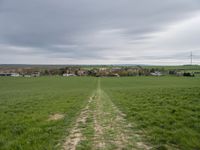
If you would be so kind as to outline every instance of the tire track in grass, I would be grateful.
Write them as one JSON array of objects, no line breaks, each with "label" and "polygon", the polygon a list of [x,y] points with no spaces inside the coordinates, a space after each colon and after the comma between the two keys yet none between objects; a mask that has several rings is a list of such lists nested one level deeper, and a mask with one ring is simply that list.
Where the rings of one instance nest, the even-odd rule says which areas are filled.
[{"label": "tire track in grass", "polygon": [[148,150],[152,147],[148,145],[143,142],[142,137],[138,133],[133,130],[134,129],[132,125],[127,123],[128,122],[124,119],[125,115],[121,112],[119,110],[113,103],[110,99],[108,95],[101,89],[101,84],[99,79],[95,101],[96,105],[96,107],[94,115],[95,125],[97,129],[95,129],[96,141],[94,141],[94,149],[117,149],[121,150],[122,149],[137,149]]},{"label": "tire track in grass", "polygon": [[72,129],[63,146],[63,150],[89,149],[96,150],[102,149],[105,150],[111,149],[118,150],[127,149],[144,150],[148,150],[152,147],[144,143],[141,134],[138,130],[134,129],[132,125],[127,123],[128,122],[124,119],[125,115],[121,112],[119,110],[113,103],[110,99],[108,95],[101,89],[100,79],[99,78],[97,89],[90,98],[87,105],[81,112],[77,120],[76,121],[75,125]]},{"label": "tire track in grass", "polygon": [[85,139],[84,135],[82,129],[83,131],[83,126],[87,125],[86,124],[86,122],[91,112],[90,113],[91,109],[90,111],[91,104],[93,100],[91,96],[90,98],[87,105],[86,106],[81,112],[75,123],[74,127],[71,130],[71,131],[69,135],[66,139],[63,145],[62,149],[65,150],[76,150],[78,145],[81,141]]}]

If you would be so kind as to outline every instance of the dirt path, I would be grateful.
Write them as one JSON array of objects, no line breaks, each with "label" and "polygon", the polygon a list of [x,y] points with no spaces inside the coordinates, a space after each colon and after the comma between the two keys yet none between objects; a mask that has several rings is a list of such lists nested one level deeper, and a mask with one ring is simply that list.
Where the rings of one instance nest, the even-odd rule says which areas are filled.
[{"label": "dirt path", "polygon": [[88,119],[91,115],[92,111],[91,113],[91,104],[93,100],[92,96],[91,96],[86,107],[82,110],[79,116],[76,121],[74,126],[71,130],[70,134],[66,139],[63,145],[62,149],[65,150],[76,150],[78,145],[81,141],[86,139],[86,137],[84,137],[83,131],[84,127],[88,124],[86,123]]},{"label": "dirt path", "polygon": [[85,109],[83,109],[81,113],[77,119],[74,127],[71,131],[69,136],[66,140],[63,146],[64,150],[87,149],[97,150],[98,149],[106,149],[104,150],[111,149],[116,149],[120,150],[123,149],[148,150],[152,148],[144,143],[142,139],[141,132],[137,132],[139,131],[133,129],[135,128],[124,119],[125,115],[121,112],[118,109],[112,102],[109,97],[101,88],[100,80],[99,79],[97,89],[90,98],[87,105]]}]

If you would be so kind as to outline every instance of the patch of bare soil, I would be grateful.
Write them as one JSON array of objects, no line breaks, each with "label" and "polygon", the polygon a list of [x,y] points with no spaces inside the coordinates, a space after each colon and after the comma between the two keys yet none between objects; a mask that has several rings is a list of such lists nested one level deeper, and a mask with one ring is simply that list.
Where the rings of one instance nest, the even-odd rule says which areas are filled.
[{"label": "patch of bare soil", "polygon": [[137,142],[137,147],[141,149],[148,150],[152,149],[153,148],[147,145],[142,142]]},{"label": "patch of bare soil", "polygon": [[63,114],[55,113],[57,114],[50,115],[48,121],[55,121],[60,120],[64,118],[64,114]]}]

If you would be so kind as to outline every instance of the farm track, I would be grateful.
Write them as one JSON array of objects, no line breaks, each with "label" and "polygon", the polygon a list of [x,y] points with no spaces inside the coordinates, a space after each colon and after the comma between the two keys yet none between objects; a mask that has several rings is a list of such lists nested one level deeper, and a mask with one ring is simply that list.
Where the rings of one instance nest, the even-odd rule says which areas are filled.
[{"label": "farm track", "polygon": [[92,95],[88,101],[88,103],[84,109],[81,112],[75,123],[74,127],[71,130],[70,135],[66,139],[63,145],[62,149],[65,150],[88,149],[97,150],[101,149],[105,150],[110,149],[115,149],[119,150],[123,149],[144,150],[148,150],[152,147],[143,142],[142,137],[142,132],[138,131],[134,126],[130,124],[124,119],[125,115],[121,112],[119,110],[113,103],[110,99],[108,95],[101,89],[101,84],[99,79],[97,89]]}]

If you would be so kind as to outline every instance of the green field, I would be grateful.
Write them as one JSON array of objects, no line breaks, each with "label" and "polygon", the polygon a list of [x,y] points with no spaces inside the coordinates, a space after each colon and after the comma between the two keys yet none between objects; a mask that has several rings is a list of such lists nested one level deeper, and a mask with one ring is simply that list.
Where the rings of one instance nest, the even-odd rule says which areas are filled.
[{"label": "green field", "polygon": [[[78,145],[74,145],[79,149],[95,149],[94,146],[101,146],[96,149],[114,149],[118,148],[129,149],[148,149],[147,145],[153,149],[170,149],[196,150],[200,149],[200,78],[174,77],[165,76],[161,77],[135,77],[113,78],[74,77],[51,77],[29,78],[23,78],[1,77],[0,80],[0,150],[40,150],[63,149],[63,143],[73,143],[73,139],[79,139]],[[64,118],[56,120],[49,119],[53,114],[61,114]],[[81,134],[81,136],[73,135],[73,130]],[[72,137],[66,141],[66,137]],[[134,137],[137,135],[139,138]]]},{"label": "green field", "polygon": [[168,77],[137,77],[133,78],[124,78],[116,79],[114,78],[110,79],[106,78],[102,80],[102,84],[104,89],[109,95],[114,103],[118,106],[120,110],[127,114],[127,120],[136,124],[138,128],[142,129],[146,134],[148,140],[152,143],[156,145],[166,145],[183,149],[187,150],[191,149],[195,150],[200,149],[200,78]]},{"label": "green field", "polygon": [[[95,79],[87,78],[64,78],[60,77],[32,78],[0,78],[0,150],[22,150],[34,149],[32,150],[56,149],[57,145],[63,137],[68,134],[66,130],[70,127],[71,123],[86,103],[88,98],[92,92],[96,85]],[[66,115],[63,120],[55,121],[48,121],[49,115],[58,113]]]}]

